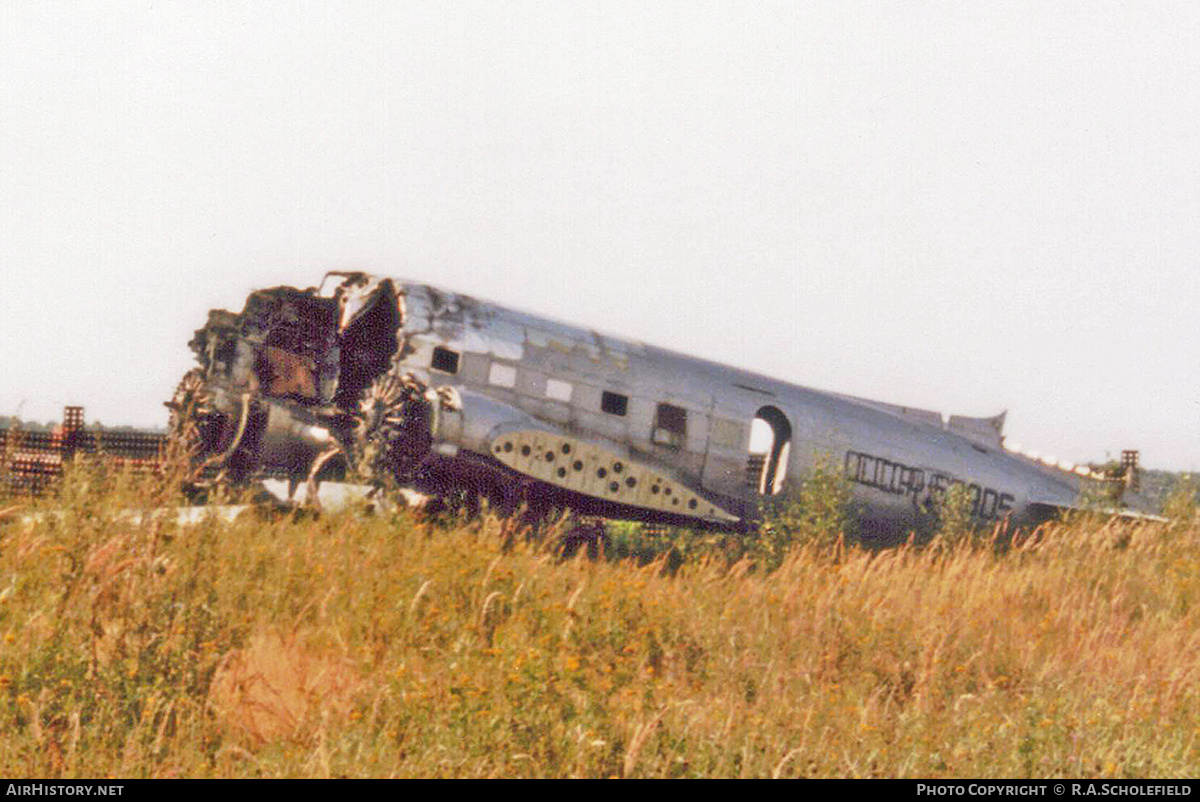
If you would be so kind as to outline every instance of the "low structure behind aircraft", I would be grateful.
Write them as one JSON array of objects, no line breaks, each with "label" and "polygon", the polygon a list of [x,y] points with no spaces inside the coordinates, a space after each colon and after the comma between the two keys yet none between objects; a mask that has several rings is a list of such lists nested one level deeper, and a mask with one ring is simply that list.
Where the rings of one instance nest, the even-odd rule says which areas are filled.
[{"label": "low structure behind aircraft", "polygon": [[763,500],[786,493],[822,460],[846,475],[867,530],[898,535],[930,525],[945,490],[958,483],[968,488],[975,519],[1029,524],[1076,505],[1087,486],[1101,487],[1126,514],[1136,514],[1136,456],[1117,478],[1051,466],[1004,449],[1003,414],[988,419],[951,416],[810,389],[745,371],[545,319],[415,282],[357,273],[329,273],[319,288],[280,287],[253,292],[240,314],[215,309],[190,344],[200,364],[186,375],[171,402],[173,430],[202,466],[236,481],[264,471],[298,482],[336,475],[359,476],[384,485],[415,485],[431,492],[488,498],[499,507],[524,502],[619,518],[733,529],[754,526]]}]

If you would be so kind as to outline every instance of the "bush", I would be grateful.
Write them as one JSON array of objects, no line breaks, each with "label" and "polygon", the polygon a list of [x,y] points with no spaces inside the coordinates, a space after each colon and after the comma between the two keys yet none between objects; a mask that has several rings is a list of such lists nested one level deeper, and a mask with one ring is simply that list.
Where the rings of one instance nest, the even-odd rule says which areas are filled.
[{"label": "bush", "polygon": [[956,483],[947,488],[942,496],[938,510],[938,525],[933,542],[939,546],[952,548],[964,544],[975,544],[979,541],[980,531],[978,523],[972,516],[972,495],[968,486],[962,483]]},{"label": "bush", "polygon": [[797,545],[813,545],[820,549],[830,549],[844,539],[857,543],[857,534],[854,527],[853,494],[848,481],[829,456],[818,457],[813,467],[802,479],[798,491],[782,497],[764,500],[762,522],[757,533],[750,536],[749,555],[769,571],[779,567],[788,551]]},{"label": "bush", "polygon": [[1187,528],[1196,522],[1197,514],[1200,509],[1200,483],[1194,475],[1184,474],[1178,480],[1164,504],[1164,515],[1170,519],[1174,528]]}]

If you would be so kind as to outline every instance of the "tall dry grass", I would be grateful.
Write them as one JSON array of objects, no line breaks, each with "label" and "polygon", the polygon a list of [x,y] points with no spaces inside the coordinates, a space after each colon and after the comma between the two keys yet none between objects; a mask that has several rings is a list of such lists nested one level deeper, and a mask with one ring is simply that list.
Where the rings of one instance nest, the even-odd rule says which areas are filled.
[{"label": "tall dry grass", "polygon": [[1193,516],[1166,528],[1082,520],[1048,526],[1007,552],[966,539],[945,548],[904,547],[876,552],[815,542],[789,550],[772,573],[745,559],[731,565],[716,554],[692,557],[672,572],[665,556],[657,562],[565,560],[494,519],[446,527],[405,514],[254,514],[186,527],[129,512],[175,501],[166,481],[76,470],[60,498],[32,508],[20,499],[0,502],[0,774],[53,777],[288,776],[855,776],[920,777],[1179,776],[1200,774],[1200,525]]}]

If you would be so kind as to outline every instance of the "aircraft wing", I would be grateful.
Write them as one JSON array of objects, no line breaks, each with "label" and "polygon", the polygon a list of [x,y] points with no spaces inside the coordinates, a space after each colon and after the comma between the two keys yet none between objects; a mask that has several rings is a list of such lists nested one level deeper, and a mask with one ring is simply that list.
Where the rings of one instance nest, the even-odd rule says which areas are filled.
[{"label": "aircraft wing", "polygon": [[951,415],[947,420],[940,412],[880,402],[842,394],[831,394],[841,398],[865,406],[882,411],[906,421],[929,426],[952,433],[986,447],[999,448],[1003,447],[1003,430],[1007,412],[986,418]]},{"label": "aircraft wing", "polygon": [[500,462],[513,470],[551,485],[607,501],[720,523],[735,523],[738,518],[690,489],[663,470],[628,457],[619,446],[541,429],[512,427],[500,429],[490,440],[490,453]]},{"label": "aircraft wing", "polygon": [[1168,523],[1169,519],[1160,515],[1138,511],[1128,508],[1097,508],[1076,504],[1069,504],[1060,502],[1038,501],[1031,501],[1028,506],[1035,515],[1045,514],[1047,517],[1064,512],[1096,513],[1118,517],[1130,521],[1145,522]]},{"label": "aircraft wing", "polygon": [[649,463],[630,453],[627,447],[595,435],[585,436],[536,418],[511,405],[470,390],[462,390],[456,405],[462,411],[445,417],[438,427],[439,439],[459,443],[478,453],[486,453],[511,470],[550,485],[604,501],[723,524],[737,523],[740,518],[692,489],[668,468]]}]

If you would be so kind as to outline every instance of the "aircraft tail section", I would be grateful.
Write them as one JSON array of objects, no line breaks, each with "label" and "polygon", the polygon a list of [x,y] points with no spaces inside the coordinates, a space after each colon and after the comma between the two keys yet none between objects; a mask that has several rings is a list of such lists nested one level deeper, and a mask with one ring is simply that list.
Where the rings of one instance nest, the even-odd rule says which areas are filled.
[{"label": "aircraft tail section", "polygon": [[947,430],[973,442],[987,447],[1002,448],[1003,444],[1003,428],[1006,418],[1007,410],[993,417],[977,418],[962,416],[950,416],[946,428]]}]

